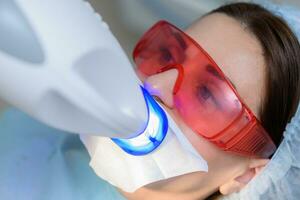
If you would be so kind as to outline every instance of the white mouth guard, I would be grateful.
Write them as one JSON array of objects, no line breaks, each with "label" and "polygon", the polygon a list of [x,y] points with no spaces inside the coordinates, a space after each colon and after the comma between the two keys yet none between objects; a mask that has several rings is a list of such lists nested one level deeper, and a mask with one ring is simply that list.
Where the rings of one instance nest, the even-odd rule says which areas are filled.
[{"label": "white mouth guard", "polygon": [[[158,181],[181,175],[199,171],[206,172],[208,171],[207,163],[194,148],[181,131],[169,114],[160,107],[164,112],[168,121],[167,132],[165,136],[154,149],[152,145],[148,153],[144,150],[139,152],[144,152],[143,155],[137,153],[136,149],[133,147],[147,147],[148,144],[152,137],[147,134],[143,136],[143,139],[137,139],[137,144],[134,142],[129,143],[131,146],[122,147],[116,144],[112,139],[103,137],[81,135],[81,139],[88,150],[91,157],[90,165],[98,176],[107,181],[111,184],[127,192],[133,192],[139,188],[148,184]],[[135,149],[135,156],[129,149]],[[158,127],[161,127],[160,123],[163,122],[158,121]],[[157,127],[154,131],[160,130]],[[154,119],[160,119],[159,117]]]},{"label": "white mouth guard", "polygon": [[151,152],[157,148],[163,141],[167,133],[168,129],[168,120],[165,111],[161,107],[145,89],[141,87],[144,95],[146,106],[147,104],[148,116],[148,122],[145,129],[138,136],[128,139],[124,139],[112,138],[113,141],[126,152],[132,155],[145,155]]}]

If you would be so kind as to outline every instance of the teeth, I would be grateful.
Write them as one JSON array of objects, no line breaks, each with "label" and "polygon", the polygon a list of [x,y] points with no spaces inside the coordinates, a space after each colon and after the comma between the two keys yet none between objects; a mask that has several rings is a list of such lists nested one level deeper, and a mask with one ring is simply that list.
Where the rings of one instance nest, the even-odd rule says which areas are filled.
[{"label": "teeth", "polygon": [[168,129],[168,122],[166,114],[164,111],[154,99],[147,91],[143,89],[144,94],[146,102],[148,106],[149,118],[147,126],[144,132],[133,138],[127,139],[111,139],[126,152],[133,155],[144,155],[150,153],[160,145],[164,139],[167,133]]}]

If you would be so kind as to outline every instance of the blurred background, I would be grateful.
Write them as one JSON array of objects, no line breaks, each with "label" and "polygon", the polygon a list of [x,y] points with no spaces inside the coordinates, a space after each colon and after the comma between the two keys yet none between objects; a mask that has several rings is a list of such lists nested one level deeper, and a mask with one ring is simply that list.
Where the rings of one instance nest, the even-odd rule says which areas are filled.
[{"label": "blurred background", "polygon": [[[234,2],[234,0],[89,0],[96,11],[100,14],[110,27],[111,30],[124,49],[127,55],[131,58],[131,53],[138,39],[147,28],[160,19],[164,19],[169,21],[181,28],[188,26],[191,22],[199,17],[203,14],[225,3]],[[273,0],[273,2],[285,4],[291,4],[300,8],[300,0]],[[0,111],[8,105],[0,101]]]},{"label": "blurred background", "polygon": [[[99,14],[100,13],[104,20],[109,24],[110,28],[119,41],[126,52],[130,57],[134,46],[138,39],[147,28],[160,19],[165,19],[182,28],[184,28],[190,24],[194,20],[198,18],[203,14],[225,3],[236,2],[235,0],[88,0]],[[288,3],[296,6],[300,8],[300,0],[273,0],[273,2],[285,4]],[[249,0],[244,0],[244,2],[249,2]]]}]

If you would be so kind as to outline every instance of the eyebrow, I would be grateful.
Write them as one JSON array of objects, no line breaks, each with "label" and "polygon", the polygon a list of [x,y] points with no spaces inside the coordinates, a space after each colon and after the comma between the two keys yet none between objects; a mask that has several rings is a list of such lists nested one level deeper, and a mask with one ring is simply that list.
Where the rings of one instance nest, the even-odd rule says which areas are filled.
[{"label": "eyebrow", "polygon": [[[220,75],[217,71],[212,65],[208,64],[206,67],[206,71],[210,73],[214,76],[221,80],[223,80],[225,79],[221,76]],[[225,75],[225,78],[231,83],[233,87],[237,90],[237,89],[234,83]]]}]

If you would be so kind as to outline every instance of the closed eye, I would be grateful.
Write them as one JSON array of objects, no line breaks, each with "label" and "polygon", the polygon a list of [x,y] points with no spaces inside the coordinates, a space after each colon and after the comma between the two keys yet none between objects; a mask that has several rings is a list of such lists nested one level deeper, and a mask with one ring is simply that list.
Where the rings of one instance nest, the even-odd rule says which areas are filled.
[{"label": "closed eye", "polygon": [[202,97],[205,101],[206,100],[211,97],[212,97],[212,93],[210,91],[207,87],[208,86],[203,85],[201,86],[200,86],[198,91],[199,93],[197,94],[201,96],[201,99]]},{"label": "closed eye", "polygon": [[198,87],[197,94],[199,101],[203,103],[208,103],[210,99],[216,107],[220,108],[220,105],[214,94],[214,92],[205,84],[203,84]]}]

